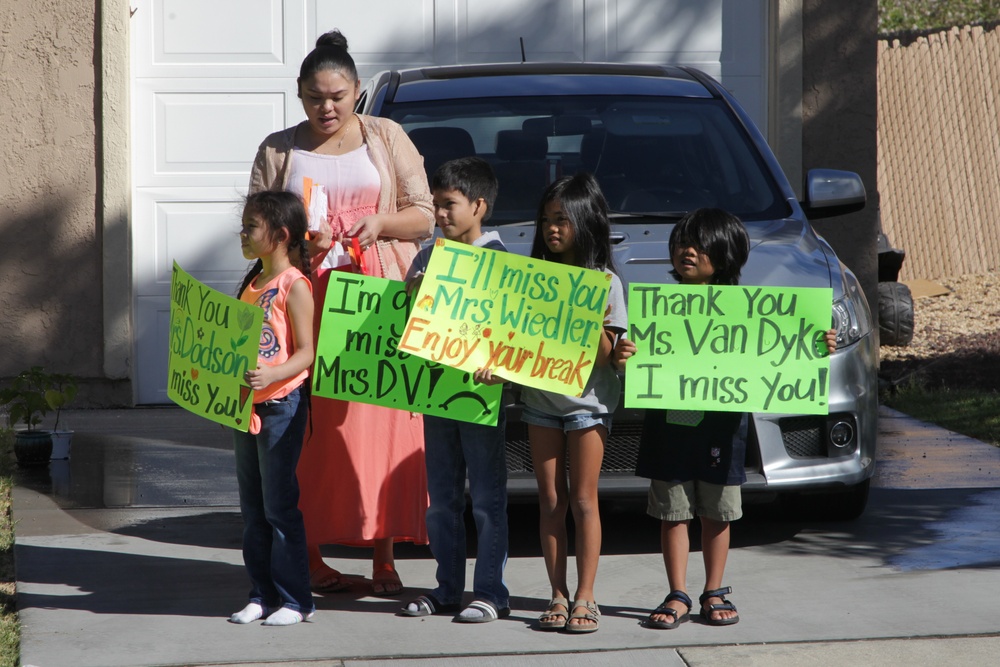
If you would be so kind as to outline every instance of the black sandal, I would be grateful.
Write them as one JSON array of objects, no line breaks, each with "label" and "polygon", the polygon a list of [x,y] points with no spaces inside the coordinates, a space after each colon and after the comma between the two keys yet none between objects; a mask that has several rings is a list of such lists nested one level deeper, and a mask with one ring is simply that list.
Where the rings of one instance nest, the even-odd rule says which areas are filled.
[{"label": "black sandal", "polygon": [[[676,590],[671,592],[657,608],[652,611],[646,621],[645,626],[649,628],[667,630],[676,628],[680,623],[689,619],[690,615],[690,611],[693,605],[691,598],[684,591]],[[687,606],[688,612],[681,614],[675,609],[666,605],[673,601],[678,601]],[[654,620],[653,617],[659,615],[669,616],[673,619],[669,621],[664,621]]]},{"label": "black sandal", "polygon": [[[701,617],[706,624],[714,626],[722,626],[736,624],[740,620],[738,615],[729,618],[713,619],[711,615],[713,611],[728,611],[737,612],[736,607],[729,601],[724,596],[733,592],[730,586],[706,592],[700,596],[699,601],[701,608]],[[706,610],[705,605],[706,601],[713,597],[717,597],[722,599],[722,604],[710,604]]]}]

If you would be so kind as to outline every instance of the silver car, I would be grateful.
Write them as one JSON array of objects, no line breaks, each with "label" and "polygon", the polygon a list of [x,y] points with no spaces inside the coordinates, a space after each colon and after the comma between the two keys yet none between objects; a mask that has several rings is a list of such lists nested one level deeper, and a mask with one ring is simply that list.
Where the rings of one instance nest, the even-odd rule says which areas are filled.
[{"label": "silver car", "polygon": [[[842,214],[865,206],[865,190],[857,174],[817,169],[808,172],[803,202],[798,200],[764,139],[734,98],[711,77],[687,67],[575,63],[472,65],[386,72],[374,77],[359,102],[359,110],[399,121],[424,156],[428,175],[447,159],[476,154],[492,163],[500,182],[500,192],[491,221],[510,251],[529,254],[537,205],[544,188],[557,177],[586,169],[596,176],[614,213],[612,237],[622,282],[671,283],[668,238],[675,222],[690,210],[710,205],[732,211],[744,221],[751,238],[751,253],[740,282],[745,285],[830,287],[833,291],[832,323],[838,334],[838,348],[831,358],[830,415],[754,414],[747,450],[745,494],[795,497],[795,505],[824,518],[848,519],[863,513],[874,468],[877,427],[877,339],[866,299],[856,278],[806,219]],[[644,494],[648,483],[633,473],[642,422],[640,411],[619,408],[608,443],[601,479],[601,498]],[[516,395],[512,394],[508,410],[508,461],[511,496],[533,497],[535,490],[525,427],[519,422]]]}]

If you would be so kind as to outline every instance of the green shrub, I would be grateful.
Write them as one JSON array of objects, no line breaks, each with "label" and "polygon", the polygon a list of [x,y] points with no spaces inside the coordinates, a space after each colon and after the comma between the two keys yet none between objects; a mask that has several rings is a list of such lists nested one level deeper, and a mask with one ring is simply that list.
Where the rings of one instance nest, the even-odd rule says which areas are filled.
[{"label": "green shrub", "polygon": [[879,18],[878,30],[880,34],[944,29],[952,27],[996,22],[1000,20],[1000,0],[878,0]]}]

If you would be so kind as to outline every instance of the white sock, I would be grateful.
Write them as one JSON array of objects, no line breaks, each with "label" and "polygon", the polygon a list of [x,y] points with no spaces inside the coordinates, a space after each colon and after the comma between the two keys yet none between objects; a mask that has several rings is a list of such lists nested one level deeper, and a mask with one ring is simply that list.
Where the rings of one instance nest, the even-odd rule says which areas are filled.
[{"label": "white sock", "polygon": [[231,615],[229,622],[237,624],[247,624],[268,616],[268,610],[261,605],[255,602],[251,602],[242,610]]},{"label": "white sock", "polygon": [[313,613],[311,612],[304,617],[302,613],[291,609],[287,607],[283,607],[268,616],[262,625],[273,626],[284,626],[296,624],[305,620],[312,619]]},{"label": "white sock", "polygon": [[485,614],[482,610],[472,606],[468,606],[460,612],[459,616],[463,618],[476,619],[480,619],[485,617]]}]

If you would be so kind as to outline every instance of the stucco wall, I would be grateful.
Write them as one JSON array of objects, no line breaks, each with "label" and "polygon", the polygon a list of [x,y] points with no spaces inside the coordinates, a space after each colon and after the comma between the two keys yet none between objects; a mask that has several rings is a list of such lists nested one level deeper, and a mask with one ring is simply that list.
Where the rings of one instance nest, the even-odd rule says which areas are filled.
[{"label": "stucco wall", "polygon": [[808,169],[819,167],[855,171],[863,179],[868,196],[868,206],[861,212],[814,222],[814,228],[830,242],[839,257],[855,272],[861,282],[873,311],[877,314],[877,259],[876,250],[878,194],[876,188],[877,72],[877,0],[854,0],[847,12],[843,3],[832,0],[803,0],[803,45],[802,154],[803,176]]},{"label": "stucco wall", "polygon": [[73,373],[83,378],[101,378],[103,337],[101,290],[102,261],[95,212],[97,192],[95,98],[95,4],[54,0],[2,0],[3,28],[0,38],[0,91],[4,112],[0,128],[0,144],[7,149],[0,153],[0,233],[2,237],[0,256],[0,337],[4,345],[0,357],[0,376],[10,376],[35,363],[49,370]]}]

